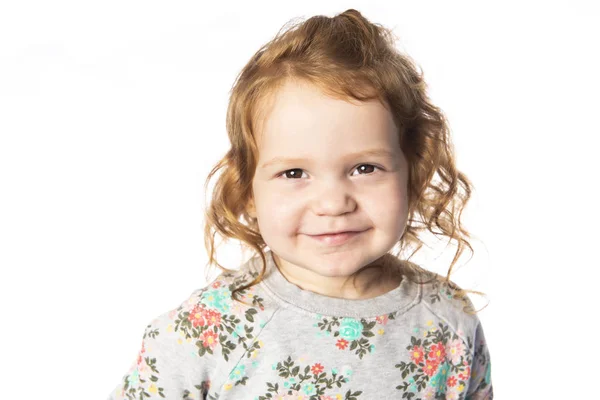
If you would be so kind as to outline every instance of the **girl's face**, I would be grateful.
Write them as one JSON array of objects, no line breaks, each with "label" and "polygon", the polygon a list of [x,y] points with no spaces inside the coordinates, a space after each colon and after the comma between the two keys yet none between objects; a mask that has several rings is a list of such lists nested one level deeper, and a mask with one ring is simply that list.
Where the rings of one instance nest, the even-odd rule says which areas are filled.
[{"label": "girl's face", "polygon": [[[376,100],[357,105],[325,96],[314,86],[289,81],[275,96],[258,136],[259,158],[252,185],[254,198],[249,212],[256,218],[261,235],[273,253],[274,259],[286,278],[304,289],[337,297],[349,297],[354,289],[342,290],[342,285],[351,276],[389,251],[402,236],[407,220],[407,163],[399,145],[397,130],[390,113]],[[339,231],[357,231],[341,242],[314,236]]]}]

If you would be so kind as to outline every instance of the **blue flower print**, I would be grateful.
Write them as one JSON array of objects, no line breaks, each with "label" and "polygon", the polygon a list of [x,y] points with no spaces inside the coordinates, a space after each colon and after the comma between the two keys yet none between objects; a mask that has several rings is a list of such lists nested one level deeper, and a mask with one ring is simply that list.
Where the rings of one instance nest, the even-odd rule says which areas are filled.
[{"label": "blue flower print", "polygon": [[437,393],[444,393],[446,390],[446,383],[448,376],[449,370],[449,366],[447,362],[444,362],[439,365],[437,373],[431,380],[430,383],[436,390]]},{"label": "blue flower print", "polygon": [[303,392],[307,395],[312,395],[316,393],[316,388],[314,384],[310,383],[307,383],[302,386],[302,388]]},{"label": "blue flower print", "polygon": [[132,374],[129,375],[127,379],[128,379],[128,383],[130,388],[136,388],[139,384],[139,371],[136,369],[135,369]]},{"label": "blue flower print", "polygon": [[243,365],[238,365],[238,366],[234,368],[229,377],[230,380],[235,381],[239,380],[241,378],[245,375],[245,366]]},{"label": "blue flower print", "polygon": [[291,387],[297,383],[296,379],[293,377],[291,377],[284,382],[284,387],[287,388]]},{"label": "blue flower print", "polygon": [[230,290],[226,287],[221,287],[217,289],[208,290],[202,294],[201,303],[211,308],[216,309],[223,314],[228,313],[230,309],[231,305],[231,294]]},{"label": "blue flower print", "polygon": [[339,333],[341,337],[349,341],[358,339],[363,331],[363,324],[359,320],[352,318],[344,318],[341,322]]}]

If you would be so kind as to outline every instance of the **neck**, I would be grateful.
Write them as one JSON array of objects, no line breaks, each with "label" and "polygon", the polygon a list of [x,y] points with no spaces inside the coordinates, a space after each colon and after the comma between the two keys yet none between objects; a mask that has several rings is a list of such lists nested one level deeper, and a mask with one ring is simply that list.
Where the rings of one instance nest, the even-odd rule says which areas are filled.
[{"label": "neck", "polygon": [[337,277],[329,278],[319,276],[312,279],[306,279],[305,274],[301,277],[294,272],[281,267],[282,263],[279,261],[279,257],[274,256],[275,264],[280,272],[288,281],[305,290],[330,297],[354,300],[367,299],[379,296],[392,290],[399,286],[401,280],[401,276],[396,269],[391,268],[379,263],[379,260],[360,270],[357,274],[355,280],[353,276],[340,278]]}]

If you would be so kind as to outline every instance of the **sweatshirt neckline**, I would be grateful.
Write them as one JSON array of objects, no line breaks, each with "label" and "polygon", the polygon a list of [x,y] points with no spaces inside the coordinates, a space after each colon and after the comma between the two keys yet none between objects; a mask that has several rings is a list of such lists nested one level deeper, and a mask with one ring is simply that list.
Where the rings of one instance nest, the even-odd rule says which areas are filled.
[{"label": "sweatshirt neckline", "polygon": [[[375,317],[395,312],[399,314],[406,311],[418,302],[421,294],[421,286],[403,277],[399,286],[379,296],[367,299],[347,299],[330,297],[307,290],[302,289],[289,281],[281,274],[274,261],[271,249],[265,251],[266,261],[266,271],[260,285],[276,299],[281,304],[286,307],[300,309],[313,314],[343,317],[366,318]],[[250,260],[250,267],[256,272],[260,273],[262,266],[262,260],[259,256]]]}]

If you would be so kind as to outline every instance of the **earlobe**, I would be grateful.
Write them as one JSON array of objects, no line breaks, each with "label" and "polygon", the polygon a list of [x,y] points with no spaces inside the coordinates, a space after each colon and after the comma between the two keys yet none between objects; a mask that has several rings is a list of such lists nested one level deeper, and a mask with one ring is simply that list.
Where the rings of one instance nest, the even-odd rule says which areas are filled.
[{"label": "earlobe", "polygon": [[253,218],[256,218],[256,212],[253,200],[249,200],[248,204],[246,208],[248,215]]}]

